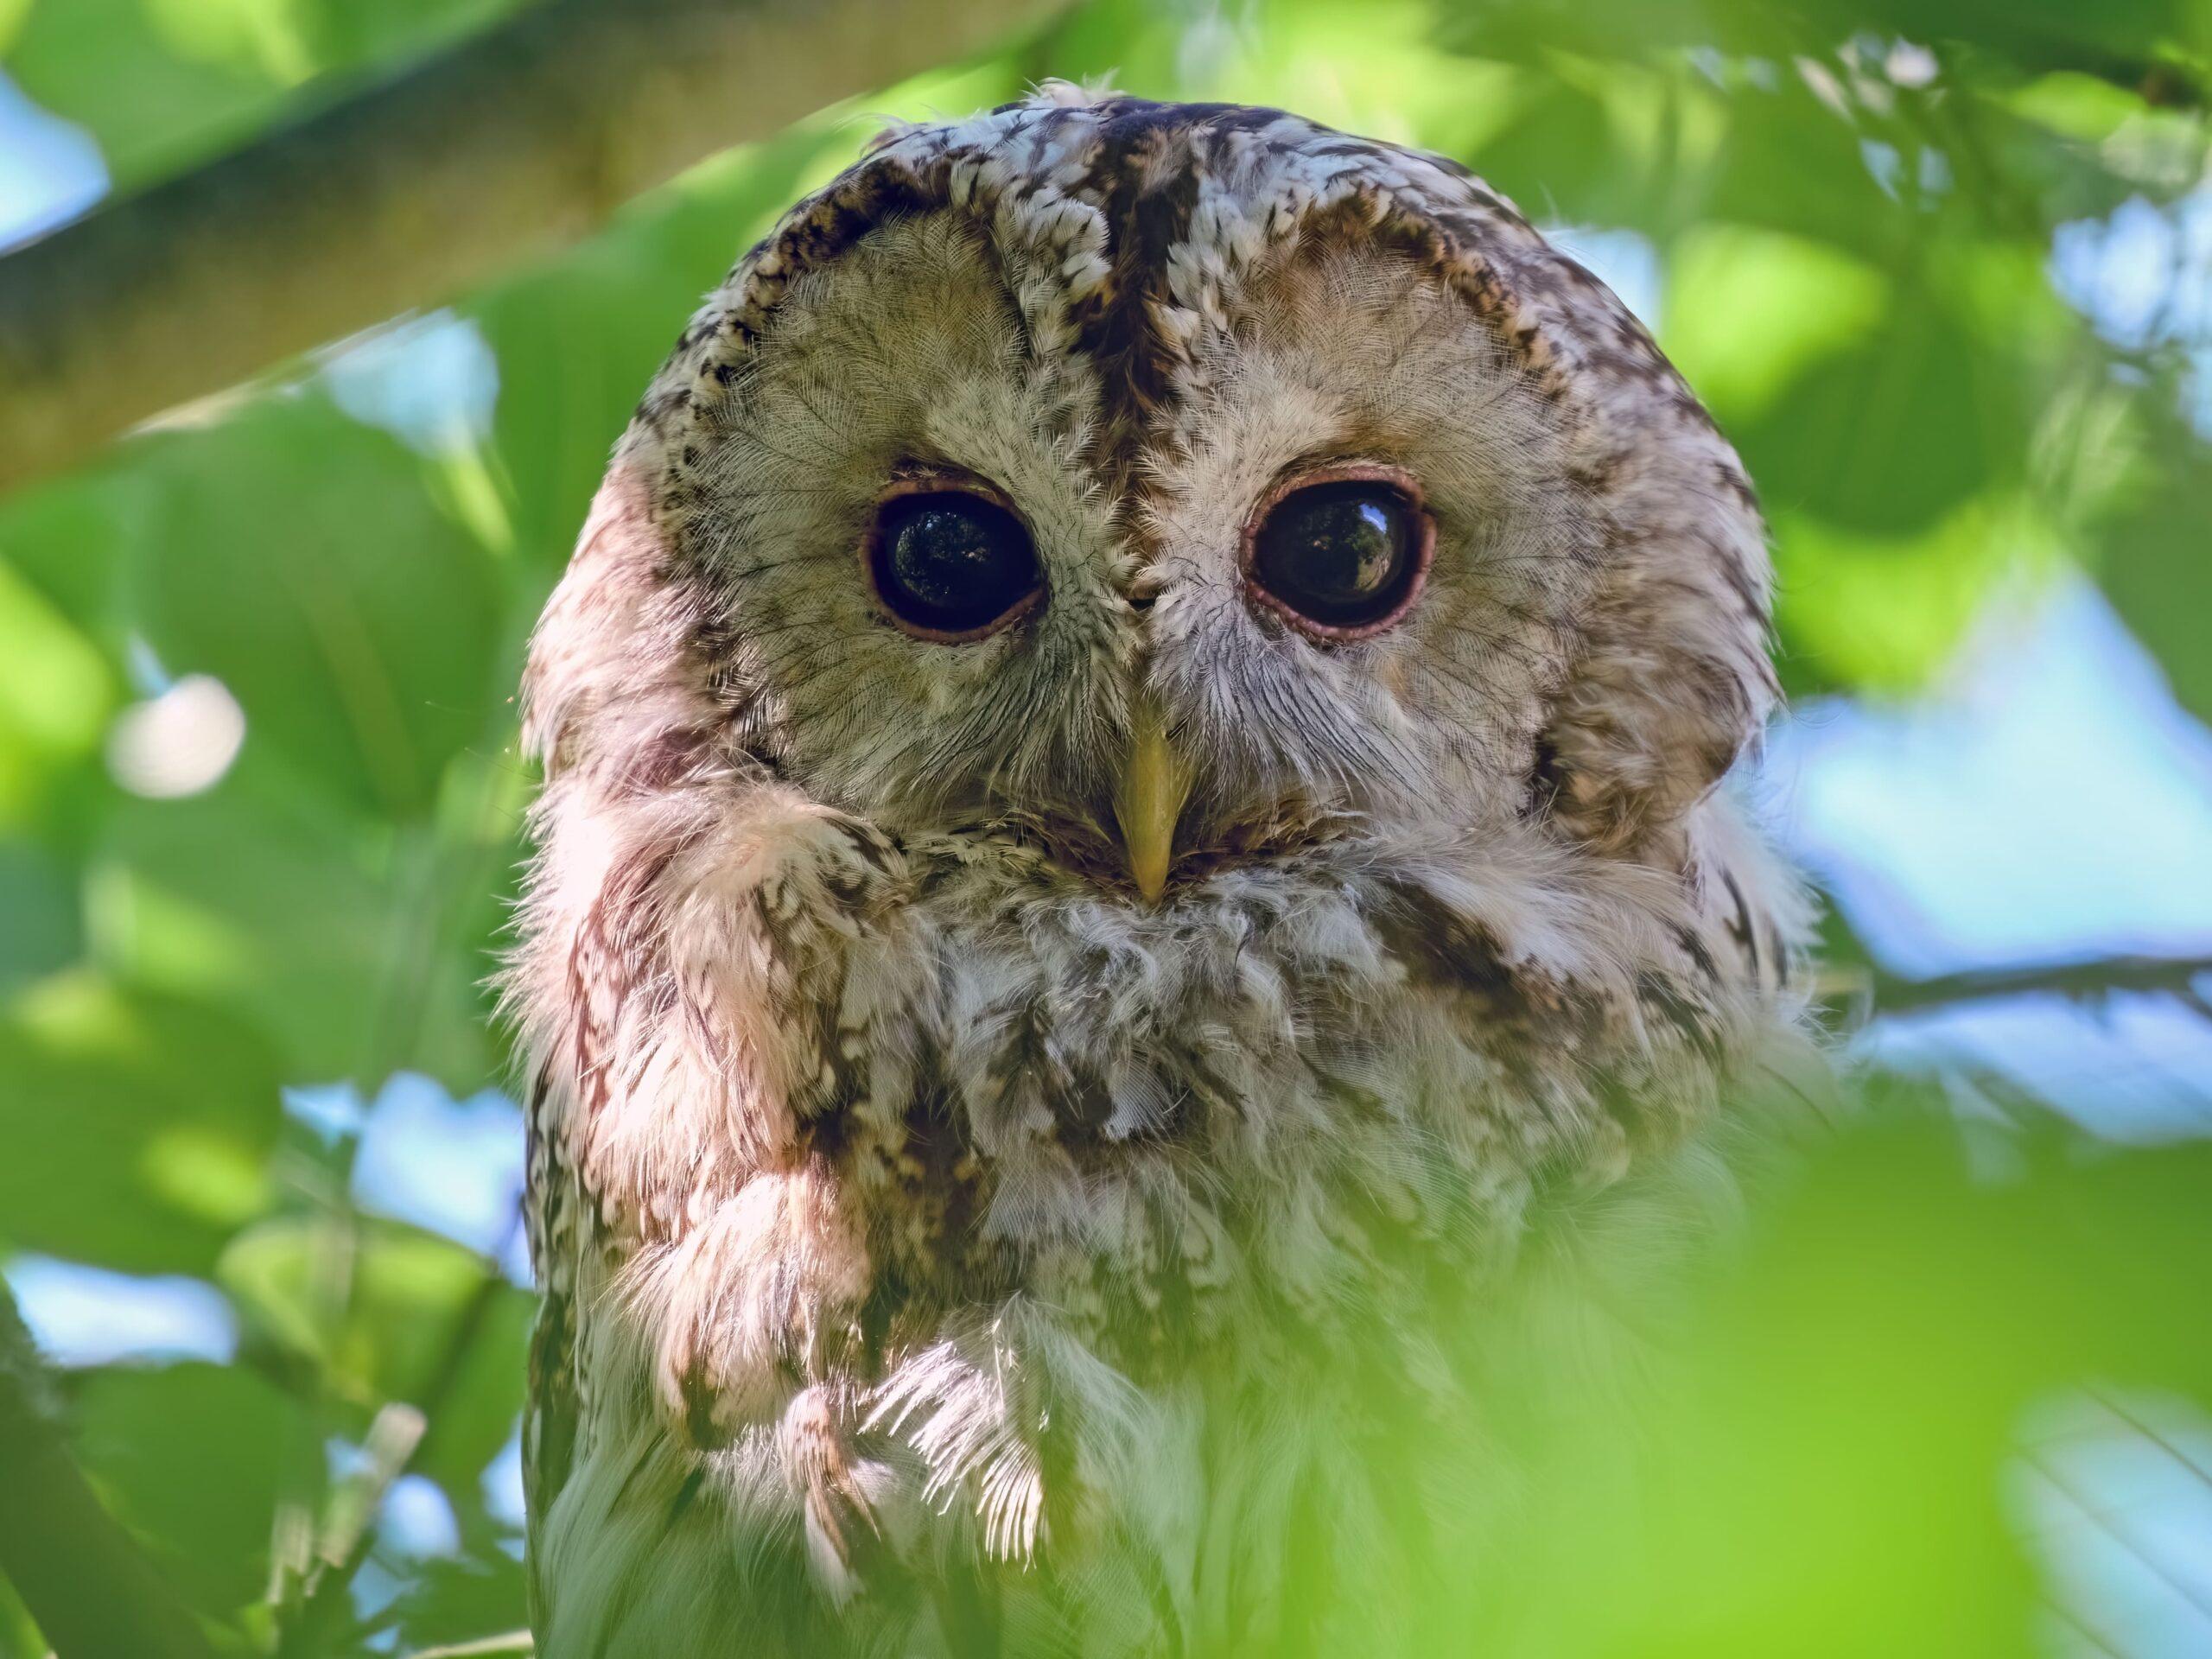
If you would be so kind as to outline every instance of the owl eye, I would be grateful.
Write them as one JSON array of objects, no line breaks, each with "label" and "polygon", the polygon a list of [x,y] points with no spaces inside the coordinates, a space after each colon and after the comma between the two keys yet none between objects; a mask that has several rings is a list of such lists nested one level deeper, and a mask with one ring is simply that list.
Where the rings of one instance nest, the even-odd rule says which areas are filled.
[{"label": "owl eye", "polygon": [[1042,574],[1030,535],[1012,512],[981,494],[957,488],[894,495],[882,503],[870,538],[868,564],[872,581],[882,602],[907,630],[929,639],[956,642],[983,637],[1031,608],[1043,593]]},{"label": "owl eye", "polygon": [[1247,537],[1247,579],[1261,600],[1319,639],[1364,639],[1395,621],[1412,601],[1425,578],[1433,531],[1413,491],[1393,479],[1363,474],[1305,483],[1281,492],[1263,505]]}]

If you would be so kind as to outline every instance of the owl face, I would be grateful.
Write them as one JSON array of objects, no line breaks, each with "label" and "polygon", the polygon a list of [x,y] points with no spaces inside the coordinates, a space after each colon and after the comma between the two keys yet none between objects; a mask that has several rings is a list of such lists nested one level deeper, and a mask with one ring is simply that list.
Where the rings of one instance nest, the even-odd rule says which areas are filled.
[{"label": "owl face", "polygon": [[645,407],[631,457],[658,473],[665,537],[698,610],[694,647],[735,714],[736,736],[814,797],[901,834],[982,831],[1024,836],[1088,882],[1152,899],[1173,880],[1382,828],[1481,830],[1548,810],[1622,842],[1701,794],[1754,728],[1766,696],[1758,524],[1734,460],[1618,303],[1481,188],[1419,157],[1346,140],[1276,112],[1122,105],[1029,107],[900,135],[763,246],[698,320]]},{"label": "owl face", "polygon": [[1021,305],[1073,308],[1052,269],[1007,259],[972,216],[950,208],[890,222],[793,288],[765,334],[701,463],[711,506],[692,543],[704,579],[728,610],[763,743],[810,793],[907,833],[1018,825],[1092,880],[1158,891],[1166,879],[1379,818],[1478,821],[1524,806],[1544,694],[1556,685],[1592,565],[1593,517],[1575,500],[1554,421],[1465,303],[1402,253],[1325,243],[1275,249],[1231,286],[1149,410],[1116,410],[1101,349],[1041,349]]}]

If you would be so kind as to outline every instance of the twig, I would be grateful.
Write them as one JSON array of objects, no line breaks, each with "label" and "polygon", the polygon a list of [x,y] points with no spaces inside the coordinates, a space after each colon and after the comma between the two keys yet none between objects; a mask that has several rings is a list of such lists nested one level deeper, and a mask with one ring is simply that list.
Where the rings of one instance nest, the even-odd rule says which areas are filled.
[{"label": "twig", "polygon": [[209,1659],[210,1650],[195,1622],[137,1543],[99,1503],[63,1442],[41,1398],[43,1373],[12,1298],[0,1283],[0,1564],[58,1659]]},{"label": "twig", "polygon": [[377,1412],[365,1440],[365,1464],[356,1477],[345,1484],[316,1552],[327,1568],[344,1568],[358,1556],[365,1557],[379,1505],[416,1454],[425,1433],[427,1420],[422,1411],[410,1404],[390,1401]]},{"label": "twig", "polygon": [[0,489],[64,468],[120,432],[171,407],[227,388],[301,351],[454,295],[587,232],[624,201],[717,149],[771,134],[804,114],[957,58],[1059,8],[1054,0],[550,0],[454,51],[195,172],[107,207],[0,260]]},{"label": "twig", "polygon": [[527,1630],[518,1630],[500,1635],[468,1642],[415,1650],[408,1659],[476,1659],[480,1656],[528,1656],[535,1650],[532,1637]]},{"label": "twig", "polygon": [[2143,1541],[2121,1525],[2121,1516],[2097,1504],[2031,1448],[2021,1452],[2022,1459],[2082,1516],[2192,1608],[2212,1623],[2212,1601],[2192,1579],[2172,1567],[2145,1546]]},{"label": "twig", "polygon": [[2200,1483],[2212,1491],[2212,1467],[2200,1462],[2165,1434],[2121,1404],[2111,1390],[2093,1386],[2084,1391],[2094,1401],[2134,1434],[2164,1452],[2174,1464],[2185,1470]]},{"label": "twig", "polygon": [[1873,1013],[1895,1014],[2030,994],[2055,995],[2077,1001],[2098,1001],[2118,994],[2162,994],[2196,1002],[2199,996],[2195,982],[2212,976],[2212,958],[2130,957],[1986,970],[1974,970],[1915,980],[1878,969],[1834,974],[1823,981],[1822,999],[1834,1003],[1861,997],[1871,1001]]},{"label": "twig", "polygon": [[351,1609],[347,1592],[375,1542],[374,1503],[421,1454],[434,1437],[445,1407],[506,1282],[496,1260],[486,1261],[483,1278],[455,1319],[453,1328],[417,1394],[421,1407],[388,1406],[376,1421],[381,1427],[391,1416],[393,1431],[380,1457],[373,1450],[368,1504],[337,1539],[325,1542],[324,1563],[308,1585],[296,1612],[287,1619],[278,1649],[280,1656],[317,1655],[326,1651],[334,1624]]}]

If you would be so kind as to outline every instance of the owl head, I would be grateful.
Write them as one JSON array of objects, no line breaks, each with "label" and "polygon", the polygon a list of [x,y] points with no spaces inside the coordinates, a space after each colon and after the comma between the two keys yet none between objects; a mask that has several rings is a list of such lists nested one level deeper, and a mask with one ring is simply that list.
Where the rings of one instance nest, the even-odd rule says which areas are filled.
[{"label": "owl head", "polygon": [[1605,860],[1679,865],[1686,818],[1758,732],[1775,692],[1764,652],[1769,573],[1753,493],[1734,454],[1634,317],[1607,289],[1456,164],[1258,108],[1158,104],[1058,87],[965,122],[895,129],[750,251],[691,321],[620,446],[592,528],[536,642],[529,732],[552,768],[681,769],[730,753],[888,834],[1014,836],[1109,901],[1170,906],[1185,881],[1364,836],[1536,833]]}]

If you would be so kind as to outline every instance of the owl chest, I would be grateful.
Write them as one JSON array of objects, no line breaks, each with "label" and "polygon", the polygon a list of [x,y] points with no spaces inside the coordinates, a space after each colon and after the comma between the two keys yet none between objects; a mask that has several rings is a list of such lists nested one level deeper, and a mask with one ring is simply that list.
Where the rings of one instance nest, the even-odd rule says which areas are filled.
[{"label": "owl chest", "polygon": [[1324,980],[1292,999],[1199,995],[1115,1030],[1103,1029],[1096,1010],[1114,999],[1051,984],[973,1014],[914,1061],[899,1058],[888,1096],[864,1063],[849,1069],[847,1096],[809,1127],[808,1148],[833,1168],[865,1237],[870,1288],[858,1320],[868,1350],[898,1349],[952,1313],[1025,1296],[1050,1306],[1089,1348],[1140,1381],[1175,1376],[1248,1319],[1309,1331],[1324,1341],[1420,1290],[1435,1271],[1461,1272],[1512,1234],[1536,1171],[1618,1136],[1593,1092],[1545,1086],[1499,1050],[1526,1044],[1526,1031],[1484,1027],[1465,1007],[1401,989],[1391,1004],[1331,997]]}]

